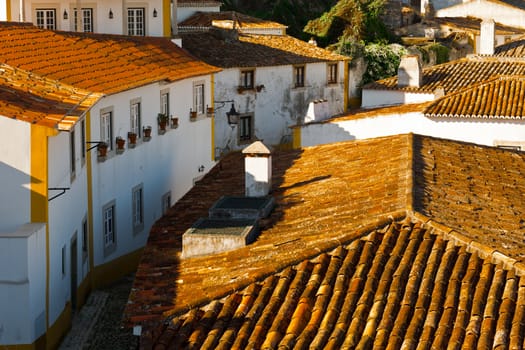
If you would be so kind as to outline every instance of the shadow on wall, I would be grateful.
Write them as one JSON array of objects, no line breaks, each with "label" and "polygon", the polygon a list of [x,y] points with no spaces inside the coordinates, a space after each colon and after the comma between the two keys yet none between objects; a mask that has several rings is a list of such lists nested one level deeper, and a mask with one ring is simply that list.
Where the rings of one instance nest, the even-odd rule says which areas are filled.
[{"label": "shadow on wall", "polygon": [[307,125],[301,126],[301,147],[306,147],[318,145],[338,142],[355,140],[357,138],[347,130],[334,123],[315,123]]}]

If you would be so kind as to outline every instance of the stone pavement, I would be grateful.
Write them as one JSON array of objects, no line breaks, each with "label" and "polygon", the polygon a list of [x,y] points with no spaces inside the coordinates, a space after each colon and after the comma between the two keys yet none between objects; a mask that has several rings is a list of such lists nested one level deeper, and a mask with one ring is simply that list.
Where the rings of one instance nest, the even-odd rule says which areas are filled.
[{"label": "stone pavement", "polygon": [[74,317],[72,327],[70,331],[60,345],[59,350],[73,350],[84,349],[91,333],[103,310],[109,295],[107,292],[99,291],[93,291],[89,296],[86,303]]}]

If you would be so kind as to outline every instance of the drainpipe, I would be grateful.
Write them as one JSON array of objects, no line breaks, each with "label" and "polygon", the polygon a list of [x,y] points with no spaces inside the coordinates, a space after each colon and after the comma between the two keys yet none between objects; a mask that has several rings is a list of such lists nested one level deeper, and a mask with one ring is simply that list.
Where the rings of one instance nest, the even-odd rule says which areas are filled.
[{"label": "drainpipe", "polygon": [[177,14],[177,10],[178,4],[177,0],[172,0],[172,4],[171,23],[172,33],[172,37],[174,37],[178,36]]}]

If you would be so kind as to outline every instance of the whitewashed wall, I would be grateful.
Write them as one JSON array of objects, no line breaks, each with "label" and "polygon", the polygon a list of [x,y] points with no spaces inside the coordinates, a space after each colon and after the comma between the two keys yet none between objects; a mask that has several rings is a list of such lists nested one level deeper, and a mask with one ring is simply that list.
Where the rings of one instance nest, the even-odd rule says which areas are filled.
[{"label": "whitewashed wall", "polygon": [[46,303],[46,224],[27,224],[19,227],[16,231],[0,234],[0,265],[11,267],[0,269],[0,344],[31,344],[46,331],[45,311]]},{"label": "whitewashed wall", "polygon": [[525,28],[525,11],[515,7],[490,1],[478,0],[480,1],[475,1],[465,2],[451,7],[439,9],[436,13],[436,17],[466,17],[487,18],[487,16],[501,24],[521,28]]},{"label": "whitewashed wall", "polygon": [[31,135],[29,123],[15,120],[0,115],[0,137],[2,140],[2,144],[0,148],[0,177],[2,180],[0,186],[0,223],[0,232],[10,232],[15,230],[20,226],[30,221],[30,186],[31,158],[30,141]]},{"label": "whitewashed wall", "polygon": [[521,122],[494,120],[458,119],[437,120],[424,117],[420,111],[404,114],[399,114],[344,121],[336,121],[329,123],[322,123],[305,125],[301,127],[301,146],[304,147],[348,140],[363,139],[407,133],[412,133],[468,142],[494,147],[496,139],[500,145],[502,141],[519,143],[525,141],[525,123]]},{"label": "whitewashed wall", "polygon": [[[123,154],[110,153],[104,162],[98,162],[95,149],[92,151],[93,177],[93,218],[95,266],[108,262],[118,257],[144,247],[150,227],[161,215],[161,199],[164,194],[171,190],[172,204],[192,187],[194,180],[204,175],[215,164],[212,159],[211,128],[211,119],[201,115],[196,122],[189,121],[189,112],[192,107],[193,81],[205,81],[205,103],[211,106],[210,85],[210,77],[206,76],[165,85],[153,84],[114,95],[105,97],[91,110],[91,138],[94,142],[100,139],[100,112],[102,108],[113,106],[114,116],[114,136],[126,136],[130,128],[130,101],[141,96],[142,125],[152,125],[152,139],[148,142],[139,141],[134,149],[127,148]],[[116,206],[116,250],[108,256],[104,256],[102,213],[102,207],[114,199]],[[160,111],[160,90],[170,89],[170,114],[179,118],[179,128],[169,129],[163,136],[157,133],[157,115]],[[143,185],[144,203],[144,230],[134,235],[132,225],[132,189],[139,184]],[[201,165],[205,171],[199,172]]]},{"label": "whitewashed wall", "polygon": [[[71,245],[73,237],[76,233],[77,244],[75,248],[77,252],[77,287],[87,275],[87,264],[82,264],[82,253],[81,249],[82,235],[82,223],[88,212],[87,166],[81,162],[81,129],[79,123],[75,127],[75,174],[73,178],[70,169],[70,132],[60,132],[57,136],[48,138],[49,152],[49,187],[61,187],[70,188],[64,194],[49,201],[49,263],[50,267],[49,274],[49,320],[52,325],[63,311],[66,304],[71,298],[71,287],[70,278],[72,272],[71,257]],[[62,250],[65,246],[65,262],[66,272],[62,274]],[[62,191],[49,191],[48,195],[49,199]]]},{"label": "whitewashed wall", "polygon": [[7,21],[7,1],[11,1],[9,0],[0,0],[0,21]]},{"label": "whitewashed wall", "polygon": [[[327,62],[306,64],[305,83],[305,88],[293,88],[293,65],[255,68],[255,86],[264,86],[260,91],[252,90],[239,93],[237,89],[240,81],[240,68],[226,69],[216,75],[215,94],[215,100],[221,101],[234,99],[236,111],[242,114],[253,113],[255,138],[261,140],[267,145],[275,145],[287,140],[291,141],[291,126],[301,122],[307,113],[309,103],[314,100],[327,99],[328,101],[330,115],[342,113],[344,108],[344,67],[343,62],[338,63],[339,83],[327,85]],[[230,110],[232,104],[228,103],[221,108],[221,104],[215,104],[215,135],[218,152],[227,153],[228,151],[242,149],[251,142],[239,143],[239,133],[238,126],[230,126],[227,122],[226,112]]]},{"label": "whitewashed wall", "polygon": [[[94,28],[94,32],[113,34],[127,34],[126,19],[126,8],[131,7],[141,7],[145,8],[146,22],[146,33],[150,36],[163,36],[162,13],[162,0],[136,1],[98,0],[82,1],[80,7],[93,8]],[[40,8],[57,8],[57,30],[73,31],[74,27],[74,21],[73,10],[77,5],[76,0],[69,1],[59,0],[51,2],[47,0],[33,0],[29,1],[25,1],[24,13],[26,22],[32,22],[36,24],[35,9]],[[12,5],[11,14],[13,20],[18,20],[20,11],[19,1],[11,1]],[[63,15],[66,10],[68,14],[68,19],[64,20]],[[157,17],[153,17],[153,10],[157,9]],[[113,19],[109,18],[110,8],[113,14]]]},{"label": "whitewashed wall", "polygon": [[183,8],[179,3],[179,5],[177,9],[177,22],[181,22],[185,20],[194,14],[194,13],[198,11],[203,12],[219,12],[220,10],[220,6],[210,6],[188,7],[184,6]]},{"label": "whitewashed wall", "polygon": [[383,90],[367,89],[363,88],[362,93],[362,101],[361,108],[369,108],[403,104],[420,103],[428,101],[433,101],[436,96],[432,93],[415,93],[396,90]]}]

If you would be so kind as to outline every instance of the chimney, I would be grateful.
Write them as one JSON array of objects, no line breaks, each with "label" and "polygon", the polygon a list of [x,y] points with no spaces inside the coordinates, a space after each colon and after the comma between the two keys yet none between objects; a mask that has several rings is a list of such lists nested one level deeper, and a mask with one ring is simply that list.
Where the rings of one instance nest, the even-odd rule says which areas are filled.
[{"label": "chimney", "polygon": [[420,87],[423,82],[423,76],[421,64],[418,55],[407,55],[402,57],[398,70],[398,87]]},{"label": "chimney", "polygon": [[495,47],[494,43],[495,41],[495,23],[493,19],[485,19],[481,21],[480,34],[480,39],[479,54],[484,55],[493,55]]},{"label": "chimney", "polygon": [[245,195],[248,197],[260,197],[267,196],[269,193],[271,188],[272,166],[271,152],[262,142],[256,141],[244,149],[242,152],[245,156]]}]

